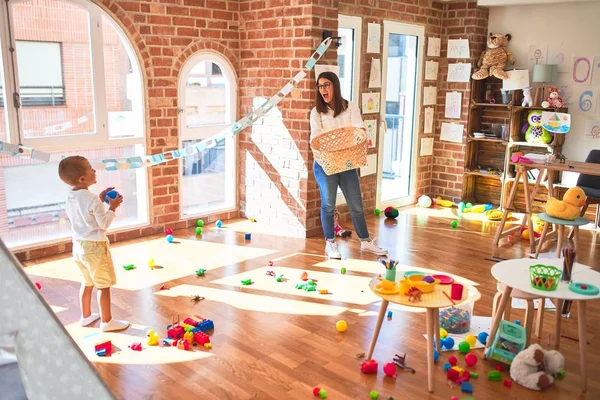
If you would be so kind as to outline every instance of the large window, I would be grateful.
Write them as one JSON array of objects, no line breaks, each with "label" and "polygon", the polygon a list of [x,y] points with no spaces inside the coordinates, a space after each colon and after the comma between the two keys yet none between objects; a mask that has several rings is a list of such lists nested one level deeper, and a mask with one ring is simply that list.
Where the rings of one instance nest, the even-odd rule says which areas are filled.
[{"label": "large window", "polygon": [[[121,30],[101,9],[88,0],[35,0],[17,1],[9,0],[8,7],[0,7],[0,26],[9,28],[0,30],[0,140],[23,145],[51,154],[50,163],[0,154],[0,237],[9,246],[15,248],[69,237],[70,225],[64,211],[67,187],[57,176],[57,164],[63,156],[78,154],[92,160],[140,156],[145,154],[144,142],[143,99],[141,69],[130,44]],[[111,229],[146,224],[148,220],[146,169],[115,171],[98,171],[98,183],[90,190],[97,192],[113,185],[125,198]]]},{"label": "large window", "polygon": [[358,104],[360,101],[359,97],[360,87],[360,71],[361,37],[361,29],[362,19],[359,17],[355,17],[340,15],[339,18],[338,34],[342,39],[342,44],[338,49],[338,65],[340,69],[339,75],[343,97]]},{"label": "large window", "polygon": [[[185,65],[180,76],[179,91],[181,146],[186,147],[196,144],[218,133],[236,120],[236,82],[233,70],[226,59],[216,53],[204,52],[195,55]],[[181,160],[182,170],[180,184],[181,213],[183,218],[234,209],[236,204],[236,163],[235,138],[229,138],[220,142],[215,146]]]}]

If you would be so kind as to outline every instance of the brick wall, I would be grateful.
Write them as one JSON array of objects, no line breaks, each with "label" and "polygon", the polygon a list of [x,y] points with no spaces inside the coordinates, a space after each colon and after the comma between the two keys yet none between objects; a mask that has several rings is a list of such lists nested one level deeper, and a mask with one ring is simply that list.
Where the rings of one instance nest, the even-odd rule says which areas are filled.
[{"label": "brick wall", "polygon": [[[477,2],[473,0],[447,3],[443,4],[442,32],[441,41],[442,46],[439,69],[436,115],[434,126],[434,153],[432,166],[430,191],[432,196],[438,196],[460,202],[463,186],[464,159],[466,130],[468,119],[469,105],[471,101],[470,83],[447,83],[448,62],[471,62],[474,69],[481,52],[485,50],[488,20],[488,9],[477,6]],[[470,44],[470,59],[463,60],[447,59],[447,45],[448,39],[461,39],[468,39]],[[440,141],[441,122],[453,122],[460,123],[465,125],[462,144],[443,141]],[[446,92],[462,92],[462,110],[461,119],[446,119],[444,115]]]}]

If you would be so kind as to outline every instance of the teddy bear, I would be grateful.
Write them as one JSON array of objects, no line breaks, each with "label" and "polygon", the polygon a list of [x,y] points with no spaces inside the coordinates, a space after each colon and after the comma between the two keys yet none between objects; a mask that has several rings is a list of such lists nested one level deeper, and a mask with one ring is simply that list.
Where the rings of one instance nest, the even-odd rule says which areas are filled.
[{"label": "teddy bear", "polygon": [[483,51],[478,61],[477,65],[480,69],[472,74],[472,78],[476,80],[483,80],[489,76],[493,76],[500,79],[508,79],[508,74],[504,71],[504,67],[507,61],[513,66],[515,62],[512,52],[507,49],[508,43],[511,38],[510,34],[503,35],[490,33],[490,34],[487,40],[487,50]]},{"label": "teddy bear", "polygon": [[546,100],[547,101],[542,102],[542,107],[545,108],[561,108],[564,106],[564,102],[561,98],[559,94],[559,90],[556,88],[551,87],[550,89],[549,87],[549,95]]},{"label": "teddy bear", "polygon": [[510,367],[510,375],[513,381],[527,388],[534,390],[539,391],[548,387],[552,384],[561,371],[564,371],[565,361],[564,356],[559,352],[555,350],[545,350],[538,344],[533,344],[517,354],[513,360]]},{"label": "teddy bear", "polygon": [[543,127],[541,122],[542,116],[542,111],[538,110],[531,110],[528,115],[528,124],[525,124],[522,129],[522,133],[525,133],[525,140],[530,143],[534,143],[547,144],[551,143],[553,139],[552,135]]},{"label": "teddy bear", "polygon": [[523,100],[521,106],[524,107],[532,107],[533,105],[533,101],[531,93],[531,87],[527,87],[522,89],[523,91]]}]

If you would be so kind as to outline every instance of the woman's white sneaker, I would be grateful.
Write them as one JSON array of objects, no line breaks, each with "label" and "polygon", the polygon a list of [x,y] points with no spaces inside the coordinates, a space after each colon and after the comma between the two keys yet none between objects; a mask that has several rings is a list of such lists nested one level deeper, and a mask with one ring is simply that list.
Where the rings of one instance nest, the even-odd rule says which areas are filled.
[{"label": "woman's white sneaker", "polygon": [[340,259],[342,258],[341,254],[338,249],[336,241],[332,241],[326,240],[325,252],[327,256],[331,259]]},{"label": "woman's white sneaker", "polygon": [[367,251],[373,253],[377,255],[385,255],[389,252],[388,251],[379,247],[375,244],[375,238],[367,240],[361,242],[361,251]]}]

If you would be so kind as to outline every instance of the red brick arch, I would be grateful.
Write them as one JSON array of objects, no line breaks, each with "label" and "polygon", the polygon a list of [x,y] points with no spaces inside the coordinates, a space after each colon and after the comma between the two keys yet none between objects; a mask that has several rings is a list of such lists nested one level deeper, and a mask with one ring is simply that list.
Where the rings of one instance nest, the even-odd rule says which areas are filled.
[{"label": "red brick arch", "polygon": [[209,50],[220,54],[230,62],[235,75],[238,80],[238,72],[239,62],[237,57],[224,45],[218,42],[202,39],[190,44],[182,51],[178,58],[174,61],[172,69],[173,73],[173,76],[179,76],[182,67],[188,59],[189,60],[196,53],[203,50]]}]

